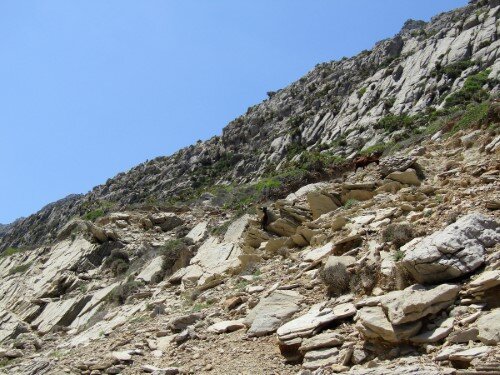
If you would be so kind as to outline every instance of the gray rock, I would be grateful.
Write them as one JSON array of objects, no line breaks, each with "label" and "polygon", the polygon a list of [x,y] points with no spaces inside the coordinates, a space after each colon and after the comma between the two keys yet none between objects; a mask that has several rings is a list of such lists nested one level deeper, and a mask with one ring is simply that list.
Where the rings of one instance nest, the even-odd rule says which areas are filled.
[{"label": "gray rock", "polygon": [[500,241],[500,226],[495,219],[476,213],[464,216],[444,229],[424,238],[415,239],[401,248],[405,255],[401,263],[419,283],[434,283],[453,279],[470,273],[482,265],[485,258],[485,248],[493,246]]},{"label": "gray rock", "polygon": [[378,306],[372,307],[365,307],[358,311],[356,318],[357,322],[356,327],[367,340],[379,340],[396,343],[406,340],[415,335],[420,329],[422,325],[420,321],[405,324],[393,325],[386,316],[382,307]]},{"label": "gray rock", "polygon": [[177,317],[176,317],[170,320],[169,324],[169,328],[173,331],[175,332],[179,332],[183,331],[188,327],[192,325],[203,318],[204,317],[202,313],[194,313],[190,314],[184,315]]},{"label": "gray rock", "polygon": [[412,167],[416,164],[417,158],[412,156],[398,155],[394,155],[387,157],[380,159],[380,170],[381,174],[385,177],[394,172],[401,172],[406,170]]},{"label": "gray rock", "polygon": [[307,194],[307,200],[313,216],[313,219],[317,219],[322,215],[329,212],[333,211],[339,207],[335,203],[330,196],[320,192],[314,191]]},{"label": "gray rock", "polygon": [[428,315],[436,313],[444,309],[453,304],[460,290],[460,285],[443,284],[432,288],[426,288],[420,285],[415,285],[407,288],[401,291],[393,291],[381,297],[381,304],[386,312],[390,322],[397,325],[418,320]]},{"label": "gray rock", "polygon": [[299,310],[299,304],[303,298],[300,294],[294,291],[281,290],[274,292],[269,296],[262,299],[250,312],[245,319],[245,324],[250,327],[247,333],[250,336],[263,336],[274,332],[287,320],[295,313]]},{"label": "gray rock", "polygon": [[335,321],[354,316],[357,310],[352,303],[346,303],[337,305],[329,308],[324,302],[319,304],[315,305],[305,314],[287,323],[280,327],[277,332],[278,338],[281,342],[292,340],[298,337],[310,337],[311,335],[322,327],[327,325]]},{"label": "gray rock", "polygon": [[477,321],[476,325],[479,331],[478,339],[485,344],[490,345],[497,345],[500,341],[500,308],[497,308],[486,314],[481,316]]}]

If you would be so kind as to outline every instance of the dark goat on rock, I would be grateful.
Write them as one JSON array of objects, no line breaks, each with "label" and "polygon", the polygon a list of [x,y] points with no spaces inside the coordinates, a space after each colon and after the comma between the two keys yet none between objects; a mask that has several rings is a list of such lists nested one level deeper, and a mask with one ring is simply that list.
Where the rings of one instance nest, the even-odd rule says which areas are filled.
[{"label": "dark goat on rock", "polygon": [[357,157],[354,161],[355,171],[359,168],[363,168],[367,166],[372,163],[376,163],[378,165],[380,162],[380,157],[382,156],[382,152],[378,152],[369,155]]}]

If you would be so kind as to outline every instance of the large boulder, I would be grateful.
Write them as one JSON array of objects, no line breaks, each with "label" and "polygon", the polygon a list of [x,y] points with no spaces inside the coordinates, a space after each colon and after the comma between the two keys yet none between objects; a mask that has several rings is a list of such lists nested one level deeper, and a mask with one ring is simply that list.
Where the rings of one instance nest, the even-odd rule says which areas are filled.
[{"label": "large boulder", "polygon": [[478,337],[481,342],[488,345],[497,345],[500,341],[500,308],[497,308],[479,318],[476,323],[479,331]]},{"label": "large boulder", "polygon": [[399,155],[393,155],[388,157],[382,158],[380,161],[380,172],[384,177],[394,172],[399,172],[407,170],[408,168],[415,167],[417,159],[413,156]]},{"label": "large boulder", "polygon": [[158,226],[164,231],[169,231],[183,224],[183,220],[179,217],[173,213],[167,212],[162,212],[160,213],[156,213],[149,215],[149,219],[153,224]]},{"label": "large boulder", "polygon": [[399,325],[393,325],[386,316],[382,307],[378,306],[368,307],[361,308],[356,317],[357,321],[356,328],[360,331],[365,338],[371,340],[380,340],[395,343],[408,339],[416,334],[421,328],[421,322],[415,322]]},{"label": "large boulder", "polygon": [[245,324],[250,327],[247,333],[250,336],[263,336],[274,332],[287,320],[293,316],[299,309],[299,304],[303,298],[298,292],[284,290],[282,291],[275,291],[269,296],[264,298],[250,311],[245,320]]},{"label": "large boulder", "polygon": [[317,219],[322,215],[330,212],[336,210],[338,206],[331,197],[324,193],[314,191],[307,194],[307,200],[312,213],[313,219]]},{"label": "large boulder", "polygon": [[381,304],[386,312],[389,319],[393,324],[401,324],[418,320],[428,315],[436,313],[444,309],[453,304],[460,290],[460,286],[451,284],[442,284],[432,288],[427,288],[421,285],[413,285],[401,291],[393,291],[381,297]]},{"label": "large boulder", "polygon": [[500,241],[500,224],[494,219],[474,212],[461,218],[441,231],[436,232],[427,237],[415,239],[401,248],[405,255],[401,262],[404,268],[420,283],[435,283],[453,279],[470,273],[482,265],[485,259],[485,248],[493,246]]}]

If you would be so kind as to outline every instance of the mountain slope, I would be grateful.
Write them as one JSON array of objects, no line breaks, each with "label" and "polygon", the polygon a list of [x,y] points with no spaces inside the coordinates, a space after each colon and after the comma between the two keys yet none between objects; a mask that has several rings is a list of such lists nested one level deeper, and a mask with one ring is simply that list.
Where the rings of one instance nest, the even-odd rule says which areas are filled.
[{"label": "mountain slope", "polygon": [[[476,1],[466,7],[436,16],[430,22],[408,21],[397,36],[380,42],[371,51],[365,51],[354,57],[317,65],[310,73],[291,85],[275,93],[269,93],[269,99],[248,109],[247,113],[228,124],[221,135],[185,148],[170,156],[157,158],[118,175],[83,196],[75,196],[55,203],[13,225],[0,241],[0,250],[9,246],[28,247],[52,242],[61,228],[73,217],[78,217],[97,210],[111,210],[141,204],[158,204],[183,202],[218,184],[247,183],[286,169],[300,161],[300,156],[307,152],[327,154],[338,157],[351,158],[362,149],[382,148],[384,144],[394,144],[409,136],[399,116],[392,124],[380,121],[390,115],[421,115],[456,104],[454,93],[460,92],[467,78],[483,72],[484,95],[479,95],[480,99],[498,93],[498,79],[500,68],[498,57],[498,15],[497,0],[487,1]],[[423,125],[418,121],[414,127]]]}]

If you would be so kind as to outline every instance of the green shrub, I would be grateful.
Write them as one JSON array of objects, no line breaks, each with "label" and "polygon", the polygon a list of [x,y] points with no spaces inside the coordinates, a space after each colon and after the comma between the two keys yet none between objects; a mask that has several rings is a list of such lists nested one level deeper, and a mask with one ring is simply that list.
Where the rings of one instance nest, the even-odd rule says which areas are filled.
[{"label": "green shrub", "polygon": [[367,90],[367,89],[368,88],[365,87],[361,88],[361,89],[357,91],[357,95],[359,99],[363,97]]},{"label": "green shrub", "polygon": [[81,207],[86,212],[81,216],[85,220],[94,221],[100,217],[104,216],[107,213],[114,207],[115,203],[102,200],[98,200],[96,201],[92,201],[84,202]]},{"label": "green shrub", "polygon": [[12,269],[9,270],[9,275],[11,275],[19,273],[23,273],[25,272],[31,267],[32,263],[33,262],[28,262],[12,268]]},{"label": "green shrub", "polygon": [[411,127],[413,124],[413,119],[405,114],[400,115],[396,115],[390,114],[380,119],[374,127],[378,129],[383,129],[387,132],[391,133],[398,130]]},{"label": "green shrub", "polygon": [[445,101],[445,107],[461,106],[471,102],[479,103],[484,101],[489,98],[489,93],[482,87],[490,82],[488,76],[491,72],[491,70],[486,70],[477,74],[469,76],[465,81],[463,87],[456,92],[448,96]]},{"label": "green shrub", "polygon": [[91,221],[95,221],[96,219],[105,215],[105,213],[103,209],[95,209],[97,210],[90,211],[83,215],[83,219],[86,220]]},{"label": "green shrub", "polygon": [[451,131],[452,135],[460,130],[466,129],[472,126],[480,124],[487,119],[490,106],[488,102],[486,102],[476,105],[470,105],[465,112],[454,126]]},{"label": "green shrub", "polygon": [[401,250],[398,249],[394,254],[393,257],[394,261],[399,261],[403,259],[405,255],[405,252]]},{"label": "green shrub", "polygon": [[113,249],[110,254],[106,259],[103,265],[103,268],[110,269],[114,276],[116,277],[124,273],[128,270],[130,262],[129,257],[126,251],[122,249]]},{"label": "green shrub", "polygon": [[291,127],[295,128],[299,126],[303,123],[304,119],[303,116],[299,115],[297,116],[293,116],[289,118],[288,118],[287,122]]},{"label": "green shrub", "polygon": [[348,199],[344,205],[345,208],[348,209],[358,204],[359,202],[358,200],[354,199]]},{"label": "green shrub", "polygon": [[394,147],[394,143],[388,142],[390,143],[379,143],[375,145],[369,147],[365,149],[360,152],[361,155],[369,155],[380,152],[384,152],[388,149]]},{"label": "green shrub", "polygon": [[476,64],[472,61],[468,60],[463,60],[446,66],[442,69],[442,73],[448,77],[449,78],[454,80],[459,77],[461,76],[462,72],[469,68],[470,67],[475,65]]},{"label": "green shrub", "polygon": [[435,69],[431,72],[431,76],[435,77],[439,81],[445,74],[449,78],[453,80],[461,76],[462,72],[470,67],[475,65],[474,61],[468,60],[463,60],[448,65],[443,67],[440,63],[436,63]]},{"label": "green shrub", "polygon": [[21,252],[25,251],[25,250],[17,248],[12,247],[8,247],[1,253],[0,257],[8,257]]}]

